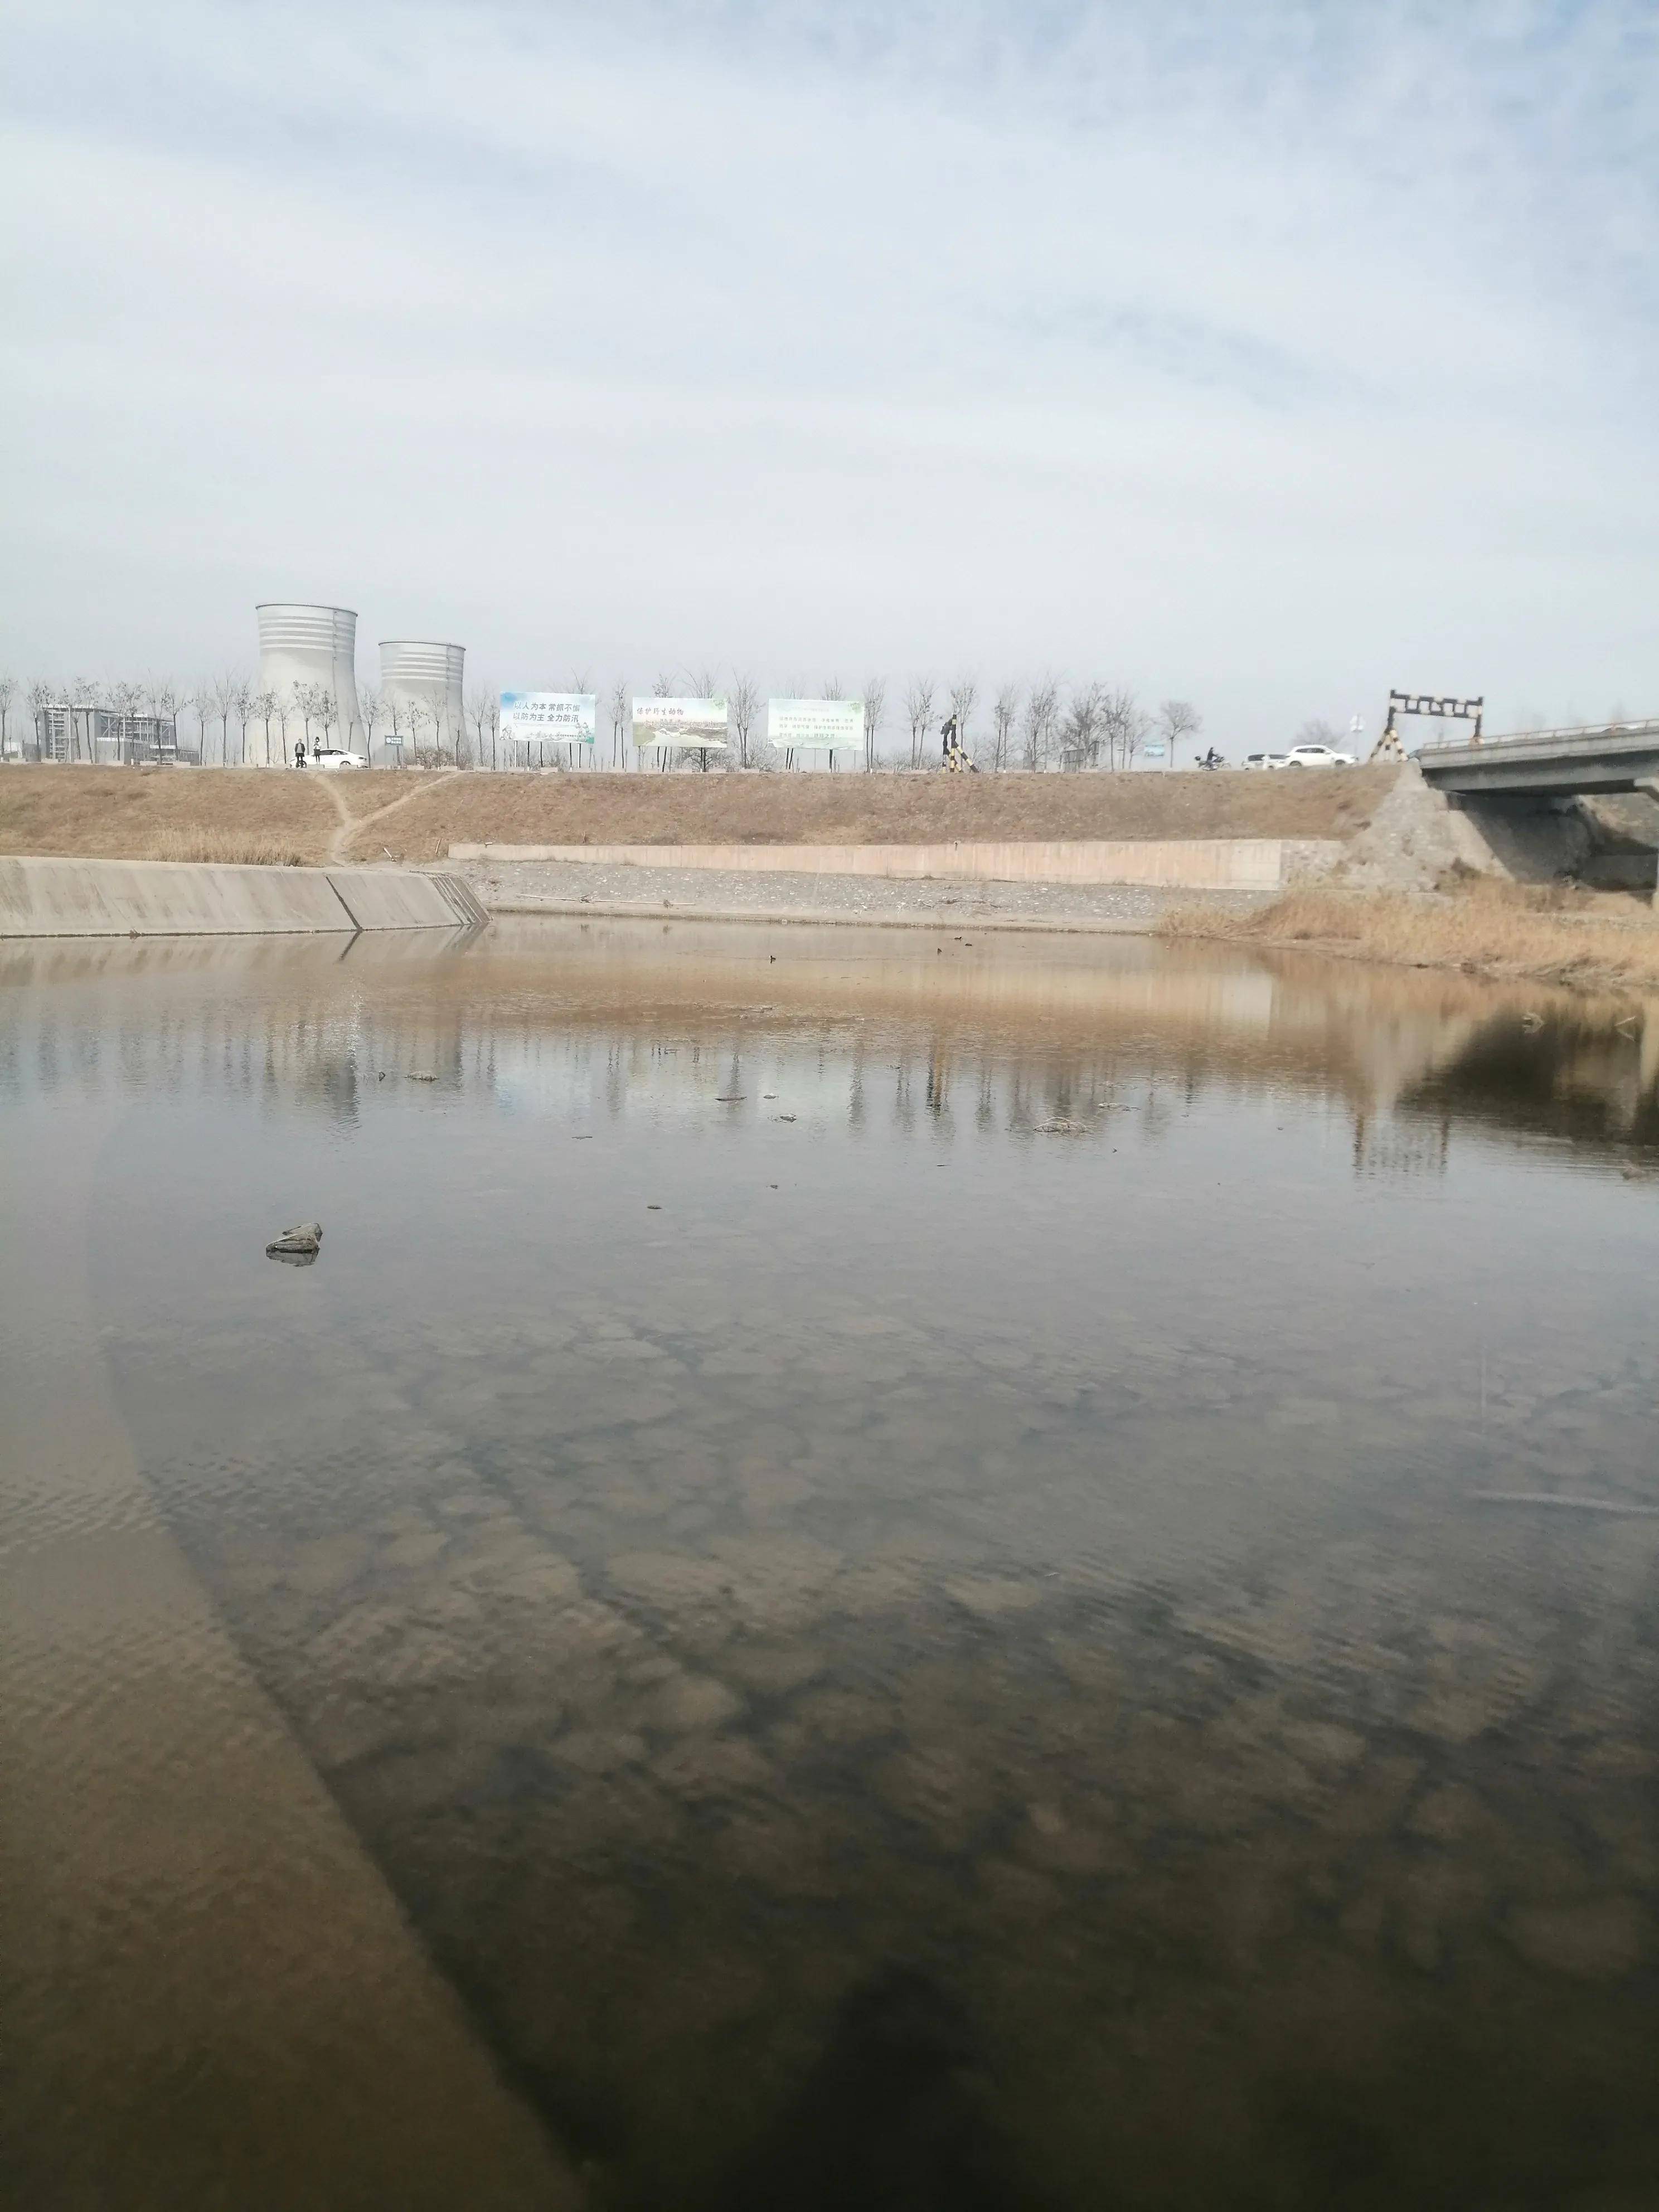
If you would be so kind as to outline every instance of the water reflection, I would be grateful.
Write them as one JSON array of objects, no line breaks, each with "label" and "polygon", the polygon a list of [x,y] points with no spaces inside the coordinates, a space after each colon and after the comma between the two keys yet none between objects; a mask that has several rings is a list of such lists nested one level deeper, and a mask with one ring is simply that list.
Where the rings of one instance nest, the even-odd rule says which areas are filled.
[{"label": "water reflection", "polygon": [[[1659,1871],[1656,1524],[1483,1505],[1481,1491],[1565,1490],[1652,1503],[1650,1194],[1655,1067],[1650,1012],[1427,977],[1109,942],[526,923],[435,957],[142,946],[28,951],[6,963],[0,1098],[120,1106],[98,1165],[94,1282],[127,1419],[169,1519],[260,1674],[507,2067],[585,2163],[593,2203],[1332,2206],[1639,2203],[1659,2164],[1650,2082]],[[266,1267],[259,1247],[280,1222],[316,1213],[328,1241],[309,1273]]]},{"label": "water reflection", "polygon": [[[365,936],[349,945],[94,944],[0,951],[0,981],[11,1017],[0,1032],[0,1095],[72,1085],[90,1097],[107,1086],[263,1098],[275,1112],[304,1105],[355,1125],[363,1084],[427,1074],[519,1112],[567,1114],[576,1098],[601,1117],[734,1098],[754,1122],[781,1079],[809,1085],[819,1126],[992,1135],[1074,1121],[1105,1135],[1104,1115],[1133,1103],[1138,1139],[1153,1139],[1213,1088],[1247,1095],[1291,1086],[1347,1110],[1354,1163],[1366,1171],[1440,1167],[1455,1121],[1569,1139],[1602,1156],[1659,1136],[1659,1003],[1599,1002],[1528,984],[1504,989],[1458,978],[1278,957],[1062,939],[926,939],[933,966],[898,932],[760,932],[697,925],[558,925],[516,921],[459,949]],[[162,1012],[150,986],[190,979],[188,1021]]]}]

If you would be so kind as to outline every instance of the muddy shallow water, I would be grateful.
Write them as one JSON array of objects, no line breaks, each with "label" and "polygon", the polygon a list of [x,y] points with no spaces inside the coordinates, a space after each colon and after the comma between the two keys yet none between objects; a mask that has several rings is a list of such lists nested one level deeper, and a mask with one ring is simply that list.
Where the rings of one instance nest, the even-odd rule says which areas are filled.
[{"label": "muddy shallow water", "polygon": [[[1659,1514],[1652,1312],[1659,1235],[1659,1011],[1150,942],[524,921],[460,945],[42,946],[0,957],[0,1096],[9,1179],[82,1178],[84,1230],[0,1263],[14,1312],[62,1267],[85,1270],[87,1345],[160,1519],[507,2083],[568,2154],[593,2206],[1546,2207],[1613,2212],[1659,2202]],[[325,1225],[314,1267],[267,1261],[265,1240],[301,1218]]]}]

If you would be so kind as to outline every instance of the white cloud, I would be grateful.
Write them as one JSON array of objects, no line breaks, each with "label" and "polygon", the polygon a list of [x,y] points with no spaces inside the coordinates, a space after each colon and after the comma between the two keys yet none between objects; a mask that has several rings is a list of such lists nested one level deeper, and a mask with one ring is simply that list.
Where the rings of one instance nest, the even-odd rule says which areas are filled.
[{"label": "white cloud", "polygon": [[1482,690],[1517,706],[1659,698],[1651,617],[1654,33],[1637,5],[1413,7],[489,7],[113,9],[20,0],[6,50],[8,204],[19,212],[0,376],[14,491],[0,654],[24,670],[246,660],[256,597],[337,597],[363,611],[362,633],[458,635],[505,681],[600,662],[635,672],[706,657],[783,672],[975,663],[989,680],[1053,666],[1200,697],[1220,735],[1269,736],[1310,712],[1375,711],[1390,682]]}]

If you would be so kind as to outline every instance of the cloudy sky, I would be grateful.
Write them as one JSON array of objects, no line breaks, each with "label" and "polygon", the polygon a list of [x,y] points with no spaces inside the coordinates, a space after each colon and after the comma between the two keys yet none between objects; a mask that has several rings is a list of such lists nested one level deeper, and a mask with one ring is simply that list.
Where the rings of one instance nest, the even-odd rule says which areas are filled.
[{"label": "cloudy sky", "polygon": [[1376,726],[1389,684],[1486,691],[1504,720],[1659,710],[1659,10],[1642,0],[1136,0],[1081,6],[1034,0],[756,0],[514,3],[10,0],[0,42],[8,266],[0,320],[0,424],[8,483],[0,661],[22,678],[252,669],[255,599],[332,600],[360,610],[359,670],[381,635],[453,638],[502,684],[743,668],[774,688],[905,675],[1093,678],[1196,699],[1223,744],[1284,736],[1312,714]]}]

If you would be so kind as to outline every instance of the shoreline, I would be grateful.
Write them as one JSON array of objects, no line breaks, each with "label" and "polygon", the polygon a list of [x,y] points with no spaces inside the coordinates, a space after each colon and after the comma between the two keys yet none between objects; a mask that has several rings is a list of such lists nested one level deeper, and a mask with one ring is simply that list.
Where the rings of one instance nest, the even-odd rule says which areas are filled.
[{"label": "shoreline", "polygon": [[1293,892],[1240,916],[1208,902],[1170,908],[1154,927],[1166,941],[1224,943],[1244,948],[1310,953],[1334,959],[1461,975],[1496,984],[1532,982],[1584,994],[1646,997],[1659,994],[1659,918],[1644,904],[1612,912],[1571,902],[1596,895],[1484,880],[1452,893],[1429,896],[1399,891],[1348,891],[1329,888]]},{"label": "shoreline", "polygon": [[889,928],[925,932],[953,931],[965,921],[977,931],[1074,935],[1158,935],[1160,923],[1152,918],[1052,918],[1012,914],[866,913],[809,909],[714,908],[675,902],[652,906],[610,901],[600,903],[506,903],[489,906],[490,917],[602,920],[686,921],[784,927]]}]

